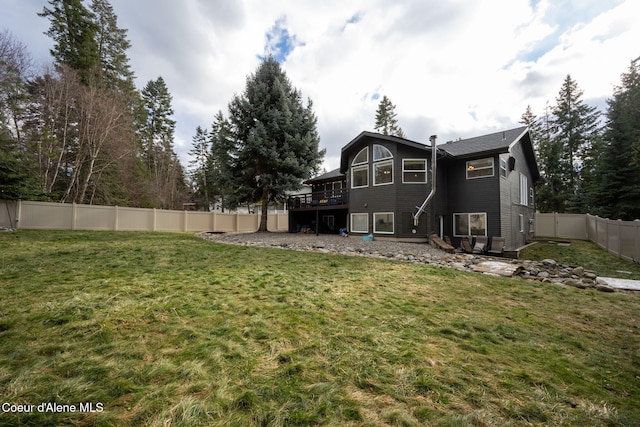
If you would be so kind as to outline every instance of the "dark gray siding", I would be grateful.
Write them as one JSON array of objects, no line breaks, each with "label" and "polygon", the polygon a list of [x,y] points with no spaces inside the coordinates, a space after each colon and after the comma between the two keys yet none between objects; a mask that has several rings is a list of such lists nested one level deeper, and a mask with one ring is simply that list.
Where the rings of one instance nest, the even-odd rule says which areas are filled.
[{"label": "dark gray siding", "polygon": [[459,244],[459,237],[454,237],[453,215],[457,213],[486,213],[487,227],[487,236],[497,236],[501,234],[500,185],[498,155],[484,156],[478,158],[486,158],[490,157],[494,159],[493,176],[471,179],[467,179],[466,173],[467,161],[476,159],[451,160],[446,163],[446,184],[447,202],[446,233],[451,236],[455,244]]},{"label": "dark gray siding", "polygon": [[[429,208],[425,214],[421,215],[418,227],[414,227],[412,216],[423,202],[431,189],[430,164],[430,150],[416,148],[381,140],[373,140],[369,139],[360,144],[355,145],[346,153],[349,168],[346,173],[347,179],[347,187],[350,193],[349,200],[349,213],[367,213],[369,217],[369,233],[373,233],[373,213],[393,212],[394,216],[394,235],[381,234],[377,237],[412,238],[425,238],[429,232],[436,231],[433,208]],[[393,156],[393,184],[381,185],[374,186],[373,149],[373,144],[379,144],[389,149]],[[365,146],[369,147],[369,185],[364,188],[351,189],[351,164],[354,158]],[[427,183],[422,184],[412,183],[403,183],[402,159],[427,159]]]}]

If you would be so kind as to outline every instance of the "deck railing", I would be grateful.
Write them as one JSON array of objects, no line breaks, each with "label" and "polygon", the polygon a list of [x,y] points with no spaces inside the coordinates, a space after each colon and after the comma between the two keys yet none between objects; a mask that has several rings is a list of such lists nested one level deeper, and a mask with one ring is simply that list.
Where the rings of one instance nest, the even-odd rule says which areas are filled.
[{"label": "deck railing", "polygon": [[302,194],[292,195],[288,197],[288,206],[289,210],[306,209],[319,207],[344,206],[348,204],[348,189],[336,189]]}]

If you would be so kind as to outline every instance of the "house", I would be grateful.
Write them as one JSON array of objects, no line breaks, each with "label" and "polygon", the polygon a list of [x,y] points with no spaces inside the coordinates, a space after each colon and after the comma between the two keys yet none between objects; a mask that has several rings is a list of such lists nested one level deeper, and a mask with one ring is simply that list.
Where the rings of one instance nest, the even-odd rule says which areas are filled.
[{"label": "house", "polygon": [[[340,168],[308,181],[312,188],[312,195],[291,197],[289,201],[290,231],[297,231],[303,224],[321,232],[335,232],[341,228],[347,228],[352,236],[372,234],[376,239],[390,239],[406,241],[426,241],[431,233],[451,237],[454,245],[458,247],[463,236],[505,237],[507,251],[522,246],[534,232],[535,194],[534,185],[540,178],[530,133],[526,126],[501,132],[437,145],[434,152],[432,146],[401,138],[369,132],[362,132],[342,148]],[[434,175],[432,166],[434,159],[436,166]],[[432,184],[435,178],[435,194]]]}]

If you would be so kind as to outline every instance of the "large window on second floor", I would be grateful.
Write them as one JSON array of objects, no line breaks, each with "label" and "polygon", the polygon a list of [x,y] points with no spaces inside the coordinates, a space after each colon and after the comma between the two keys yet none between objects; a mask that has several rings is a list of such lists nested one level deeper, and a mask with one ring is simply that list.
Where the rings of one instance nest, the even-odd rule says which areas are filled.
[{"label": "large window on second floor", "polygon": [[369,183],[368,147],[365,147],[355,156],[352,162],[351,173],[351,188],[358,188],[367,187]]},{"label": "large window on second floor", "polygon": [[520,174],[520,204],[526,206],[528,205],[529,193],[527,176],[521,173]]},{"label": "large window on second floor", "polygon": [[466,178],[469,179],[488,177],[494,176],[494,158],[485,158],[483,159],[472,160],[466,162]]},{"label": "large window on second floor", "polygon": [[378,185],[393,184],[393,160],[387,160],[374,163],[373,167],[374,171],[374,185]]},{"label": "large window on second floor", "polygon": [[383,146],[378,144],[373,144],[373,174],[374,178],[373,185],[380,185],[393,184],[394,181],[393,176],[393,156],[390,150]]},{"label": "large window on second floor", "polygon": [[403,159],[403,183],[427,183],[427,163],[426,159]]}]

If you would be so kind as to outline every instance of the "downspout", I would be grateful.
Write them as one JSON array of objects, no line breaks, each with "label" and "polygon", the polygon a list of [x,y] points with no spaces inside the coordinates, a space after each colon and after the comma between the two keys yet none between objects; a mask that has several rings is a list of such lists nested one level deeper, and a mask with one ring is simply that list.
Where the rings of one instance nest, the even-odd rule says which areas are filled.
[{"label": "downspout", "polygon": [[419,217],[425,210],[428,204],[432,199],[436,192],[436,173],[437,175],[436,164],[437,160],[436,159],[437,155],[436,142],[437,135],[432,135],[429,139],[431,143],[432,157],[432,186],[431,191],[420,207],[417,207],[418,210],[416,214],[413,215],[413,221],[414,227],[417,227],[419,223]]}]

